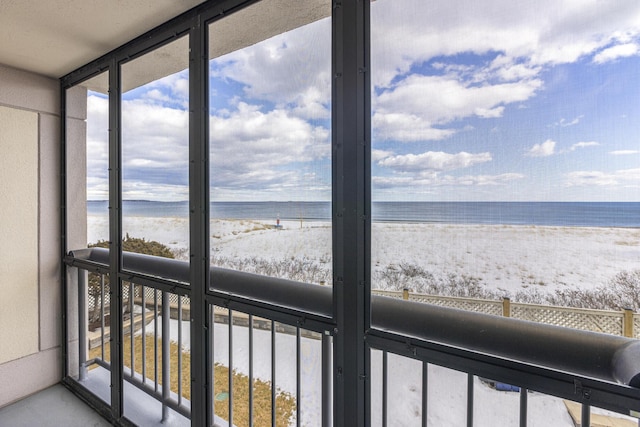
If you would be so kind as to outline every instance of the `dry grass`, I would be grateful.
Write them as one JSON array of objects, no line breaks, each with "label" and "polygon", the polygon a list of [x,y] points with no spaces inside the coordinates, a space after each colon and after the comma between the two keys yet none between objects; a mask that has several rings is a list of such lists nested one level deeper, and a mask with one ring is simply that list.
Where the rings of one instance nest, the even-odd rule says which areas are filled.
[{"label": "dry grass", "polygon": [[[233,370],[233,424],[240,427],[249,425],[249,377]],[[253,425],[257,427],[266,426],[271,426],[271,383],[254,379],[253,384]],[[219,364],[214,364],[214,380],[215,414],[224,420],[229,420],[228,392],[229,388],[229,368]],[[288,426],[290,418],[294,415],[296,408],[295,398],[288,393],[276,391],[276,426]],[[170,342],[171,365],[170,370],[170,385],[173,392],[177,393],[179,380],[178,369],[178,344]],[[190,399],[190,353],[182,351],[182,394],[185,399]],[[146,337],[145,342],[146,349],[145,374],[152,382],[155,354],[154,341],[151,337]],[[142,374],[142,335],[134,336],[134,368],[137,373]],[[124,366],[131,367],[131,339],[128,334],[124,340]],[[162,357],[162,338],[157,340],[158,358],[158,381],[159,387],[163,382],[161,369]],[[101,358],[101,346],[90,350],[89,358]],[[105,359],[110,361],[109,346],[105,350]]]}]

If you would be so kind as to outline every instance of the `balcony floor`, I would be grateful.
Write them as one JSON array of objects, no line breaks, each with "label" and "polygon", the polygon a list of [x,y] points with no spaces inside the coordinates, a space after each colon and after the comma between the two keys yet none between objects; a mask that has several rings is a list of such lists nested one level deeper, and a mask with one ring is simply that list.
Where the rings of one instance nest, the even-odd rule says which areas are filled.
[{"label": "balcony floor", "polygon": [[62,385],[56,385],[10,405],[0,409],[0,426],[25,427],[39,426],[44,427],[57,427],[61,426],[76,427],[84,427],[88,426],[97,427],[108,426],[112,425],[103,418]]}]

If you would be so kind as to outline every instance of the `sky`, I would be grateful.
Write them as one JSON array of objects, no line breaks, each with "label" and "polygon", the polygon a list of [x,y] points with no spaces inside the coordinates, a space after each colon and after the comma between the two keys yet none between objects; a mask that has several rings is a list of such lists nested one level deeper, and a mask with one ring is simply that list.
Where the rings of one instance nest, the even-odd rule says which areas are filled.
[{"label": "sky", "polygon": [[[640,201],[640,3],[636,0],[443,1],[401,0],[377,0],[371,3],[372,200],[475,201]],[[331,200],[331,20],[327,18],[210,60],[210,108],[211,200],[278,200]],[[123,94],[123,198],[168,201],[188,199],[188,71],[182,71]],[[92,92],[88,97],[88,199],[106,199],[107,98]]]}]

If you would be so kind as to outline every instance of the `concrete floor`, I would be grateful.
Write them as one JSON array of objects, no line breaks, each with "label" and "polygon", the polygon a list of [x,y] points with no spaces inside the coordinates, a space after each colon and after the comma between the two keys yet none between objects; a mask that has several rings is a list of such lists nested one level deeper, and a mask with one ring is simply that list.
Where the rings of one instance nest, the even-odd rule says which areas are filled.
[{"label": "concrete floor", "polygon": [[62,385],[56,385],[6,407],[0,408],[0,426],[16,427],[99,427],[112,425],[79,399]]}]

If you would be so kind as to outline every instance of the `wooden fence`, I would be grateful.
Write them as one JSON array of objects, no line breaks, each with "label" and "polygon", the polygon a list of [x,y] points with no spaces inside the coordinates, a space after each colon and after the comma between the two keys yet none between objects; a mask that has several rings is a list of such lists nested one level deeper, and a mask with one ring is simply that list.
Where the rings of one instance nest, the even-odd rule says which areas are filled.
[{"label": "wooden fence", "polygon": [[511,302],[509,298],[504,298],[500,301],[455,297],[440,296],[412,293],[405,289],[404,291],[391,291],[373,290],[372,294],[442,306],[477,312],[566,327],[576,329],[591,331],[640,339],[640,314],[635,313],[631,310],[614,311],[572,308],[544,305],[517,303]]},{"label": "wooden fence", "polygon": [[[465,310],[500,316],[510,317],[530,321],[577,329],[603,333],[640,339],[640,313],[635,313],[631,310],[614,311],[572,308],[555,306],[519,303],[511,302],[509,298],[504,298],[500,301],[457,297],[442,296],[412,293],[406,290],[400,291],[394,291],[372,290],[373,294]],[[90,311],[100,306],[100,295],[89,295],[88,307]],[[149,288],[145,288],[145,295],[148,302],[153,301],[154,291]],[[187,311],[189,307],[189,297],[182,297],[183,308]],[[129,286],[123,288],[124,299],[128,300]],[[178,295],[171,294],[171,303],[177,305]],[[108,290],[105,296],[105,306],[109,305]],[[140,297],[137,291],[135,297]],[[136,289],[141,289],[137,284]]]}]

